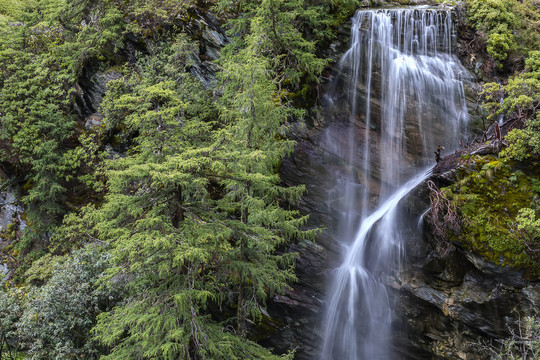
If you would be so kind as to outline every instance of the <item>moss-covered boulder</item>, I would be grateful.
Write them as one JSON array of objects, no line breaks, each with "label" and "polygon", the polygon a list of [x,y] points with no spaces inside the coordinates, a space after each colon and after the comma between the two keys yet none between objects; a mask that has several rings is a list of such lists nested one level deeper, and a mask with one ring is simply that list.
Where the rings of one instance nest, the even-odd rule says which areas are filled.
[{"label": "moss-covered boulder", "polygon": [[451,185],[443,189],[442,193],[457,212],[461,225],[461,231],[447,231],[447,239],[458,244],[477,255],[499,266],[506,266],[524,271],[526,278],[533,278],[540,275],[540,266],[538,252],[540,248],[540,234],[534,227],[536,214],[540,208],[540,182],[533,172],[534,166],[520,169],[506,161],[493,156],[463,155],[456,176],[456,181]]}]

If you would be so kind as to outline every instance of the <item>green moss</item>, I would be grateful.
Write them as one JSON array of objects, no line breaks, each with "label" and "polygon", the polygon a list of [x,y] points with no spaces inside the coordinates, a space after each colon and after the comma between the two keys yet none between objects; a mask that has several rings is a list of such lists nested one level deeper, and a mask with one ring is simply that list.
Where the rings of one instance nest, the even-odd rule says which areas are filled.
[{"label": "green moss", "polygon": [[524,239],[523,232],[518,229],[518,215],[521,209],[533,207],[538,197],[538,181],[519,170],[515,170],[505,162],[493,157],[468,156],[458,172],[458,181],[450,187],[444,189],[445,195],[456,204],[463,221],[463,231],[459,234],[449,234],[450,240],[457,243],[499,266],[507,266],[524,270],[528,276],[535,276],[540,274],[540,266],[533,252]]}]

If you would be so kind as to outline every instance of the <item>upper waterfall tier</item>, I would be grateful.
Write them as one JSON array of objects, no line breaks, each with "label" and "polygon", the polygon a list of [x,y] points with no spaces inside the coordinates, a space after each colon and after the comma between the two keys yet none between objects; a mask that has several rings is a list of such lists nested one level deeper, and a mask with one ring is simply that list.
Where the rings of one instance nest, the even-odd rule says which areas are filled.
[{"label": "upper waterfall tier", "polygon": [[407,180],[411,175],[410,167],[419,165],[424,166],[434,161],[433,153],[439,145],[448,149],[455,148],[466,127],[468,116],[462,80],[468,77],[468,73],[452,53],[455,42],[454,29],[451,12],[428,9],[414,9],[389,9],[358,11],[354,17],[351,33],[351,46],[339,63],[339,72],[329,96],[333,104],[347,108],[350,120],[363,122],[364,133],[360,138],[352,139],[347,160],[353,165],[362,168],[366,177],[374,177],[395,187]]}]

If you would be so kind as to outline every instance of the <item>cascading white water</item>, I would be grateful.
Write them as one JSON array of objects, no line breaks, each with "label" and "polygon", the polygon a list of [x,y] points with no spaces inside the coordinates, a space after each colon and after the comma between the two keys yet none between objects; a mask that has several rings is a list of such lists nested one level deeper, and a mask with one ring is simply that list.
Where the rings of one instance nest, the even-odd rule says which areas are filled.
[{"label": "cascading white water", "polygon": [[[393,358],[392,341],[392,301],[381,278],[383,274],[389,275],[398,270],[403,246],[403,220],[398,205],[401,199],[424,180],[426,171],[418,170],[434,163],[434,152],[439,145],[451,150],[456,147],[465,127],[468,117],[462,80],[466,72],[452,52],[454,33],[451,11],[411,8],[358,11],[353,19],[351,46],[340,62],[340,72],[328,97],[334,106],[345,96],[350,126],[347,148],[342,158],[350,172],[362,174],[339,179],[337,187],[342,183],[343,189],[334,191],[341,210],[337,235],[341,240],[344,250],[342,265],[334,271],[323,328],[324,340],[320,358],[325,360],[388,359]],[[331,146],[333,136],[329,135],[327,145]]]}]

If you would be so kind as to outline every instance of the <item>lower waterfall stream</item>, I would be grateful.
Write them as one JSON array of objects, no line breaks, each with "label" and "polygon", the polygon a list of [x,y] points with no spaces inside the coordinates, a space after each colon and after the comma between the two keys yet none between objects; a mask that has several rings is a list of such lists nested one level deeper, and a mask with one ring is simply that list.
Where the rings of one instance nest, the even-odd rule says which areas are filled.
[{"label": "lower waterfall stream", "polygon": [[[395,357],[392,346],[393,310],[391,294],[387,290],[382,277],[394,275],[398,271],[405,252],[403,241],[404,231],[401,227],[404,217],[398,203],[413,189],[426,179],[429,166],[435,163],[434,151],[456,148],[465,131],[468,119],[463,80],[468,76],[466,71],[452,52],[455,40],[451,10],[415,8],[358,11],[353,19],[350,48],[339,62],[339,70],[327,95],[328,108],[347,108],[350,129],[346,149],[339,151],[348,173],[337,179],[330,201],[339,203],[338,229],[336,235],[343,249],[341,265],[333,271],[332,283],[328,287],[327,304],[322,333],[324,337],[320,360],[391,359]],[[333,146],[332,133],[326,139],[328,148]]]}]

